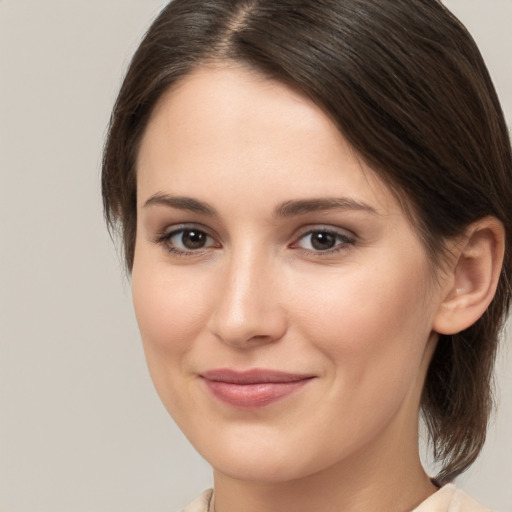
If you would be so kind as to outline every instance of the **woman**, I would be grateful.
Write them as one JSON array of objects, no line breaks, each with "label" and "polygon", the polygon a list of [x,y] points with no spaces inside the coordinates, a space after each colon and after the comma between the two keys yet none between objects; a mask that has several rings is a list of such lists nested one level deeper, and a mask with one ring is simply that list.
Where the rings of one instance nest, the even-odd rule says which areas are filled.
[{"label": "woman", "polygon": [[[156,19],[133,58],[113,112],[103,163],[103,194],[107,221],[121,230],[128,269],[132,274],[134,304],[151,376],[165,406],[198,451],[214,467],[214,491],[205,492],[186,511],[381,511],[486,510],[448,483],[472,464],[483,444],[491,406],[490,384],[499,333],[510,299],[512,215],[512,161],[507,130],[496,94],[477,47],[461,24],[436,0],[173,0]],[[434,455],[443,468],[434,480],[427,476],[418,456],[418,422],[420,409],[430,434]]]}]

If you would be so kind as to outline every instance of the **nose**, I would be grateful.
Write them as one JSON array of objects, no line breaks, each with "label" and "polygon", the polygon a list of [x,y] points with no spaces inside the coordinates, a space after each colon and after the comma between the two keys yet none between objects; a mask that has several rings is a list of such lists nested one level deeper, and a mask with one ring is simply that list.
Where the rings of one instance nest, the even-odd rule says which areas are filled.
[{"label": "nose", "polygon": [[276,275],[277,270],[273,264],[256,255],[246,253],[237,257],[233,256],[219,276],[220,287],[216,296],[217,301],[213,308],[208,327],[213,334],[224,343],[237,348],[245,349],[277,341],[283,337],[287,329],[287,320],[283,305],[279,303],[279,280]]}]

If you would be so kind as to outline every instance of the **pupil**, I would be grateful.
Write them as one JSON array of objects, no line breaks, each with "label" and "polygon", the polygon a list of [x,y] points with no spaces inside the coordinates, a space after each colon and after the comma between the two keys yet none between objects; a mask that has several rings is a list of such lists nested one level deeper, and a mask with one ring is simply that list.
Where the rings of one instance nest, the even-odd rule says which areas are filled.
[{"label": "pupil", "polygon": [[318,232],[313,234],[312,233],[311,243],[313,247],[318,250],[327,250],[333,248],[336,242],[336,236],[332,234],[325,232]]},{"label": "pupil", "polygon": [[184,232],[182,236],[182,242],[184,246],[188,249],[198,249],[204,247],[206,240],[205,234],[199,231],[189,230]]}]

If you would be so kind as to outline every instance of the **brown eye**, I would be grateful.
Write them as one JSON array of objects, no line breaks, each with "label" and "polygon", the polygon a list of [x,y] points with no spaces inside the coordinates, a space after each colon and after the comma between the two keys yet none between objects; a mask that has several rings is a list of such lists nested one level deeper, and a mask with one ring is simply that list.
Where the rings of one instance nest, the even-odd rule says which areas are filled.
[{"label": "brown eye", "polygon": [[208,237],[205,233],[198,230],[192,229],[194,230],[183,230],[180,236],[181,240],[181,244],[188,250],[194,250],[198,249],[203,248],[206,244]]},{"label": "brown eye", "polygon": [[331,233],[325,232],[315,232],[310,235],[310,241],[311,245],[314,249],[319,251],[332,249],[336,244],[336,236]]},{"label": "brown eye", "polygon": [[313,252],[326,252],[340,250],[354,243],[354,239],[343,233],[335,231],[322,229],[313,230],[303,235],[293,246]]},{"label": "brown eye", "polygon": [[212,247],[216,247],[217,244],[213,238],[205,232],[197,228],[191,227],[189,228],[181,228],[173,231],[167,235],[162,237],[161,241],[169,251],[177,253],[188,253]]}]

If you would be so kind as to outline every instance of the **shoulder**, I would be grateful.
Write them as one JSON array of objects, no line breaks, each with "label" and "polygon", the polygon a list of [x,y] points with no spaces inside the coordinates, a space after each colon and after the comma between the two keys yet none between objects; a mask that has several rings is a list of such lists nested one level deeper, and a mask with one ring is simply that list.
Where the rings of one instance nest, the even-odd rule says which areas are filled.
[{"label": "shoulder", "polygon": [[415,509],[411,512],[493,512],[489,508],[482,506],[461,490],[456,488],[453,484],[448,484],[435,493]]},{"label": "shoulder", "polygon": [[210,508],[210,504],[212,499],[213,493],[213,489],[208,489],[201,493],[197,498],[180,512],[208,512]]}]

